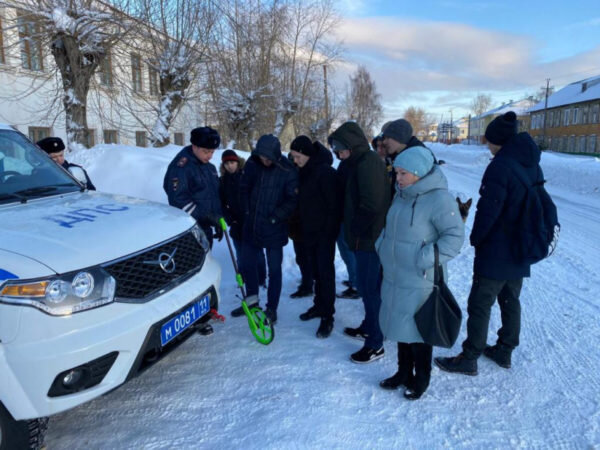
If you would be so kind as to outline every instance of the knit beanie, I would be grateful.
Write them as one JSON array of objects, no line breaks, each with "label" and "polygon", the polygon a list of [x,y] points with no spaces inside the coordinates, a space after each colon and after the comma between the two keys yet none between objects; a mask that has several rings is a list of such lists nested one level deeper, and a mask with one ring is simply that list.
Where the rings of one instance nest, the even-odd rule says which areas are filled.
[{"label": "knit beanie", "polygon": [[239,158],[236,152],[230,149],[224,151],[221,158],[222,162],[232,161],[239,162]]},{"label": "knit beanie", "polygon": [[36,142],[36,144],[43,150],[48,154],[61,152],[65,149],[65,145],[61,138],[55,137],[47,137]]},{"label": "knit beanie", "polygon": [[502,145],[508,141],[513,136],[517,134],[518,130],[517,116],[513,111],[509,111],[504,114],[493,119],[487,127],[485,133],[486,140],[491,143],[497,145]]},{"label": "knit beanie", "polygon": [[383,137],[391,138],[402,144],[407,144],[410,140],[413,134],[413,130],[411,124],[407,120],[403,119],[399,119],[388,123],[383,130]]},{"label": "knit beanie", "polygon": [[421,178],[426,175],[432,170],[434,163],[434,158],[432,153],[428,148],[419,146],[410,147],[398,154],[395,159],[393,164],[394,168],[401,168]]},{"label": "knit beanie", "polygon": [[314,156],[317,152],[317,148],[312,142],[310,138],[304,135],[300,135],[293,140],[290,146],[291,150],[298,152],[306,156],[310,157]]},{"label": "knit beanie", "polygon": [[209,127],[201,127],[191,130],[190,143],[196,146],[208,149],[215,149],[219,147],[220,143],[220,137],[217,131]]}]

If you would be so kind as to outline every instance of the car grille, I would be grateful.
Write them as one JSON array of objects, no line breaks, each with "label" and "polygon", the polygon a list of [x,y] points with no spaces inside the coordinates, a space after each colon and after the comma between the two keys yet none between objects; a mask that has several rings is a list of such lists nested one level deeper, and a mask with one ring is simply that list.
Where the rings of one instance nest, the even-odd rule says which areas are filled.
[{"label": "car grille", "polygon": [[[187,232],[175,239],[116,262],[107,264],[104,268],[116,281],[116,296],[118,300],[148,300],[153,298],[153,294],[173,287],[201,269],[205,259],[206,254],[191,232]],[[175,267],[172,273],[168,273],[158,263],[160,254],[172,255],[174,251],[173,259],[175,263]],[[171,266],[166,267],[170,270]]]}]

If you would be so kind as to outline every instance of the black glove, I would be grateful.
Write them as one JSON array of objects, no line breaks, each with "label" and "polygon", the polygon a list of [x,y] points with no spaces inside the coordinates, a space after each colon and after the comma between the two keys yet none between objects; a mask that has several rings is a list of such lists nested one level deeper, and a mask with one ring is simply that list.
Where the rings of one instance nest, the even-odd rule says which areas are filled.
[{"label": "black glove", "polygon": [[219,242],[222,240],[223,236],[224,235],[223,230],[220,225],[216,227],[214,227],[214,236]]},{"label": "black glove", "polygon": [[220,229],[221,228],[220,221],[220,216],[215,214],[210,214],[206,218],[209,224],[216,228]]}]

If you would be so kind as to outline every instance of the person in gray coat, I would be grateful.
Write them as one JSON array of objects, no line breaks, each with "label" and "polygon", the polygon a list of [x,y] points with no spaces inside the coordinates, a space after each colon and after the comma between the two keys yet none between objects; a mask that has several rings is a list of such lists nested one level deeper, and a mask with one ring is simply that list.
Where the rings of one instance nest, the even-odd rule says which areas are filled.
[{"label": "person in gray coat", "polygon": [[376,247],[383,269],[383,279],[381,291],[382,302],[379,317],[379,323],[385,338],[398,342],[398,373],[380,382],[380,386],[386,389],[396,389],[403,385],[407,388],[404,393],[405,397],[412,400],[420,398],[429,385],[432,357],[432,346],[424,343],[414,321],[414,315],[425,302],[433,289],[434,267],[434,244],[438,245],[440,261],[445,268],[445,263],[459,253],[464,240],[464,226],[456,202],[448,191],[446,178],[439,166],[435,165],[431,151],[424,147],[411,147],[399,154],[394,161],[397,193],[387,214],[386,225],[376,243]]}]

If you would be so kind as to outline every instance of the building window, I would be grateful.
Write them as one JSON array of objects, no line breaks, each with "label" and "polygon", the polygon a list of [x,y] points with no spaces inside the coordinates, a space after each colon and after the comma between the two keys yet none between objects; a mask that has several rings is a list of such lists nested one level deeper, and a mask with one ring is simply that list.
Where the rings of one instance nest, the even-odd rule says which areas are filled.
[{"label": "building window", "polygon": [[132,77],[132,83],[134,92],[142,92],[142,69],[141,56],[134,54],[131,55]]},{"label": "building window", "polygon": [[155,96],[159,94],[158,71],[150,66],[148,66],[149,82],[149,89],[150,95],[155,95]]},{"label": "building window", "polygon": [[591,118],[590,123],[596,124],[599,120],[600,104],[596,104],[592,106],[591,111]]},{"label": "building window", "polygon": [[572,123],[573,125],[577,125],[579,122],[579,108],[574,108],[573,110]]},{"label": "building window", "polygon": [[578,139],[577,152],[581,153],[585,153],[586,149],[586,137],[584,136],[580,136]]},{"label": "building window", "polygon": [[552,127],[553,125],[553,119],[554,111],[549,111],[547,114],[548,123],[548,127]]},{"label": "building window", "polygon": [[30,19],[27,19],[23,13],[19,13],[17,21],[19,36],[22,65],[23,68],[35,71],[42,71],[43,69],[42,49],[40,39],[40,26]]},{"label": "building window", "polygon": [[570,152],[574,152],[575,150],[575,136],[573,135],[568,137],[568,146],[567,151]]},{"label": "building window", "polygon": [[98,73],[101,85],[109,87],[113,85],[112,66],[111,54],[109,52],[102,61],[102,62],[98,68]]},{"label": "building window", "polygon": [[117,131],[115,130],[106,130],[106,128],[103,132],[104,143],[109,144],[117,144],[118,142],[118,138]]},{"label": "building window", "polygon": [[566,109],[564,110],[563,119],[563,125],[565,126],[569,126],[570,122],[570,109]]},{"label": "building window", "polygon": [[28,127],[28,133],[30,140],[34,142],[34,143],[40,140],[50,136],[50,128],[46,127],[37,127],[33,126],[35,127]]},{"label": "building window", "polygon": [[183,146],[184,144],[184,134],[179,132],[175,132],[177,133],[174,133],[174,144],[176,145]]},{"label": "building window", "polygon": [[588,114],[589,106],[585,105],[587,106],[582,107],[582,113],[581,120],[581,124],[587,124],[588,122]]},{"label": "building window", "polygon": [[147,146],[146,133],[145,131],[136,131],[135,138],[136,136],[136,146],[141,147],[145,147]]},{"label": "building window", "polygon": [[85,145],[88,149],[94,147],[95,143],[95,129],[88,129],[84,134]]},{"label": "building window", "polygon": [[554,113],[554,127],[559,127],[560,125],[560,117],[561,115],[560,110],[555,110]]},{"label": "building window", "polygon": [[595,135],[590,135],[589,137],[588,135],[587,147],[587,151],[590,153],[596,153],[596,148],[597,136]]}]

